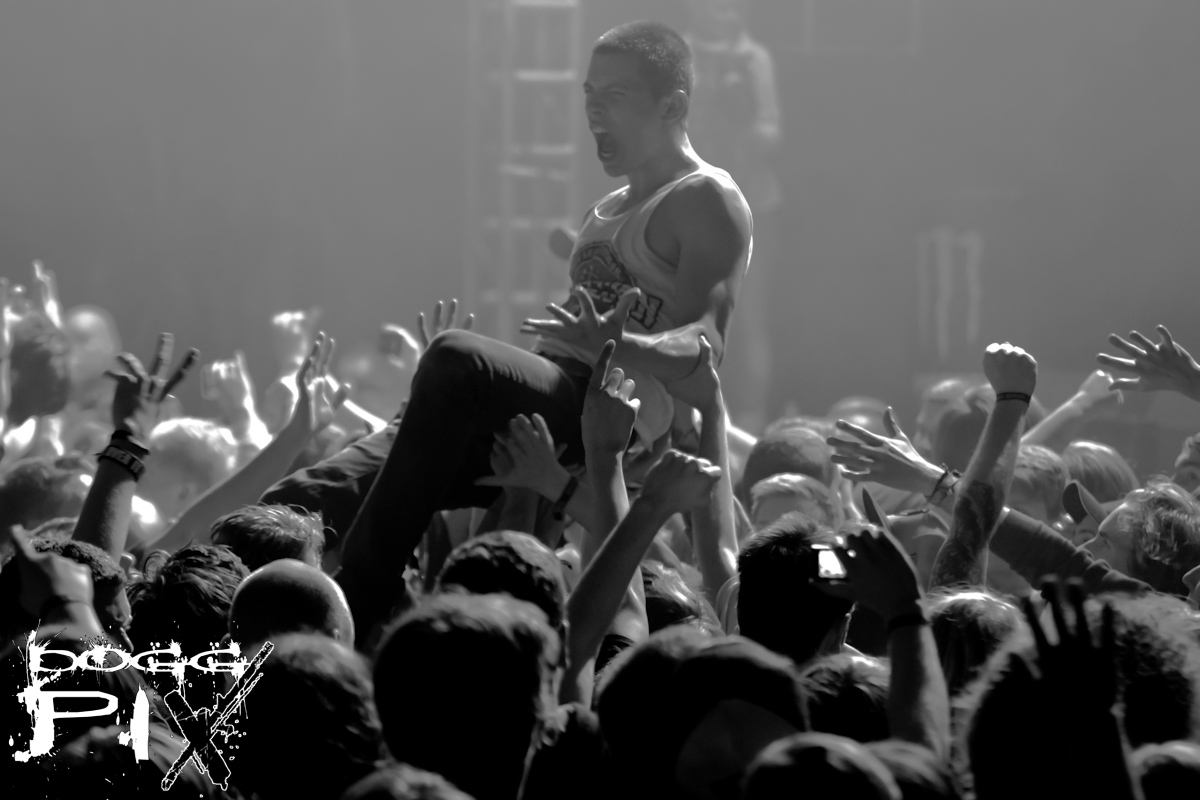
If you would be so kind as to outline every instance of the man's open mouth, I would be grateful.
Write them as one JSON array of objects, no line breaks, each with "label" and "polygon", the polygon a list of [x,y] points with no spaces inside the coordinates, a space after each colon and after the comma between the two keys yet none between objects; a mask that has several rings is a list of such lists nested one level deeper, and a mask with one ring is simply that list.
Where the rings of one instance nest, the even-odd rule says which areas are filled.
[{"label": "man's open mouth", "polygon": [[598,156],[601,161],[610,161],[616,154],[616,147],[611,135],[606,132],[600,131],[592,131],[597,143],[597,152]]}]

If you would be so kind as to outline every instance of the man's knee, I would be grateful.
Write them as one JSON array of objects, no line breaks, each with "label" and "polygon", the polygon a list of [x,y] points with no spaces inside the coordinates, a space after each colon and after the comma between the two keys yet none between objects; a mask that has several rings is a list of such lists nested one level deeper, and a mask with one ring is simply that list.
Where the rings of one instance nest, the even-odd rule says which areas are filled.
[{"label": "man's knee", "polygon": [[484,338],[469,331],[455,329],[443,332],[435,337],[421,357],[412,385],[412,394],[422,391],[430,391],[472,383],[484,375],[481,364],[481,345]]}]

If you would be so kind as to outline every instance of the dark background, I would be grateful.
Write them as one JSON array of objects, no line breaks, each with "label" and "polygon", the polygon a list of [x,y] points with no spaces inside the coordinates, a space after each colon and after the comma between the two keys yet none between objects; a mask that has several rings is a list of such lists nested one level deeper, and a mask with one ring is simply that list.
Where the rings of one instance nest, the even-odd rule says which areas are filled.
[{"label": "dark background", "polygon": [[[1179,340],[1200,353],[1196,268],[1200,247],[1200,2],[1175,0],[758,0],[749,3],[751,30],[773,51],[784,118],[784,145],[775,162],[785,187],[782,291],[774,291],[781,387],[770,400],[777,410],[789,399],[814,414],[850,392],[881,395],[911,417],[921,376],[974,368],[987,341],[1010,339],[1038,356],[1045,400],[1061,401],[1091,366],[1108,333],[1167,324]],[[261,388],[271,376],[268,318],[272,311],[321,304],[328,328],[345,341],[370,337],[383,320],[408,324],[435,299],[459,294],[466,229],[467,0],[6,0],[0,8],[0,259],[6,277],[24,280],[35,257],[57,272],[64,304],[96,303],[117,315],[126,345],[144,351],[163,327],[215,359],[244,346]],[[917,336],[917,236],[939,225],[977,230],[985,241],[982,341],[941,361]],[[1137,397],[1105,434],[1149,468],[1198,421],[1193,409],[1171,398]],[[584,0],[586,42],[618,22],[645,16],[684,25],[683,3]],[[581,195],[588,200],[616,186],[586,157]],[[1162,428],[1134,440],[1132,424],[1147,418]]]}]

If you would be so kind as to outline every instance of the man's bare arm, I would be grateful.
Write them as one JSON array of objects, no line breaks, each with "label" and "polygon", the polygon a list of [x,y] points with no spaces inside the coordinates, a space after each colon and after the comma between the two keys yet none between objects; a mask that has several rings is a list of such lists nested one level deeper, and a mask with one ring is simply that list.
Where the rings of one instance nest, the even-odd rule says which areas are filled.
[{"label": "man's bare arm", "polygon": [[1007,344],[989,346],[984,358],[984,372],[997,394],[997,401],[989,417],[979,444],[957,489],[952,530],[935,561],[931,578],[931,588],[956,584],[983,585],[986,573],[987,545],[1003,510],[1015,465],[1023,419],[1036,383],[1036,361],[1024,351]]}]

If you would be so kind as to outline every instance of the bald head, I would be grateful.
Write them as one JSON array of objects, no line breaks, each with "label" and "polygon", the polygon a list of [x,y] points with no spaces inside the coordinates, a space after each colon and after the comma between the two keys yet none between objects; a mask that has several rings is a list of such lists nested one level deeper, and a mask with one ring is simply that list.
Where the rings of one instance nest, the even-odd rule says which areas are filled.
[{"label": "bald head", "polygon": [[316,568],[295,559],[280,559],[269,563],[251,573],[241,584],[235,593],[230,614],[230,633],[233,639],[243,645],[256,643],[289,633],[312,632],[326,635],[348,646],[353,646],[354,638],[353,620],[344,594],[334,580]]}]

